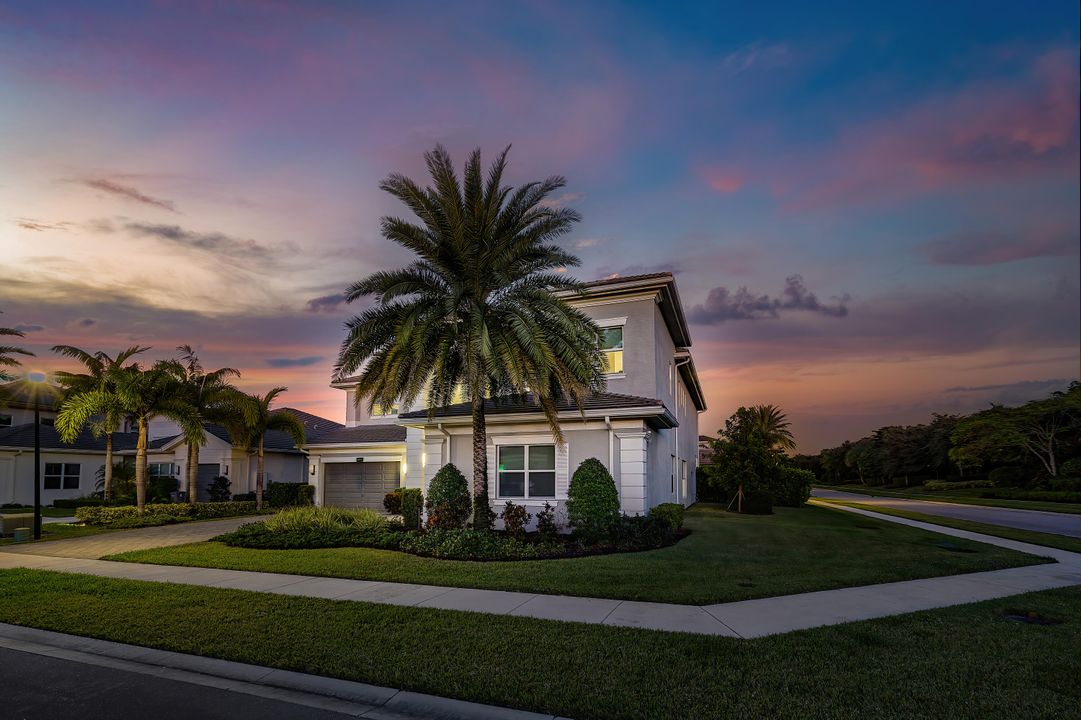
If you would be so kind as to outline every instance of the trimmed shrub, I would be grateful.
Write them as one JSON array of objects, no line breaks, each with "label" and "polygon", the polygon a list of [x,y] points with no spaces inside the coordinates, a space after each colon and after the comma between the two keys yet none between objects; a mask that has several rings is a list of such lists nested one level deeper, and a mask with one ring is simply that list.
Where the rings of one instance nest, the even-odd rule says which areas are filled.
[{"label": "trimmed shrub", "polygon": [[72,498],[61,498],[53,501],[53,507],[60,509],[75,509],[86,506],[101,506],[105,503],[101,497],[97,497],[89,496],[90,497]]},{"label": "trimmed shrub", "polygon": [[525,538],[525,528],[532,516],[527,510],[525,506],[517,505],[508,500],[504,509],[499,516],[504,522],[504,531],[510,536],[519,539]]},{"label": "trimmed shrub", "polygon": [[799,507],[806,503],[810,496],[811,488],[815,480],[814,474],[808,470],[784,465],[779,468],[775,487],[772,494],[774,504],[787,507]]},{"label": "trimmed shrub", "polygon": [[257,511],[254,502],[224,502],[220,503],[177,503],[161,504],[149,503],[144,506],[144,515],[140,519],[136,506],[85,506],[75,509],[76,518],[85,524],[116,527],[128,527],[194,520],[212,519],[255,514],[262,511]]},{"label": "trimmed shrub", "polygon": [[378,513],[367,508],[353,509],[307,506],[309,507],[296,507],[283,510],[262,522],[269,532],[301,531],[314,529],[327,530],[342,528],[353,528],[363,531],[383,531],[385,527],[385,519]]},{"label": "trimmed shrub", "polygon": [[389,514],[396,515],[401,515],[402,489],[399,488],[388,493],[384,497],[383,503],[384,507]]},{"label": "trimmed shrub", "polygon": [[411,535],[402,542],[401,549],[412,554],[428,557],[463,560],[514,560],[543,558],[561,553],[563,549],[558,545],[536,544],[505,536],[490,531],[459,528],[448,529],[438,528],[423,533]]},{"label": "trimmed shrub", "polygon": [[268,530],[262,521],[245,525],[231,532],[212,539],[230,546],[259,549],[310,549],[344,547],[368,547],[380,549],[397,550],[408,533],[403,532],[362,530],[356,527],[304,528],[272,532]]},{"label": "trimmed shrub", "polygon": [[400,496],[400,514],[402,518],[402,524],[406,530],[419,530],[421,525],[421,517],[423,506],[423,495],[421,490],[417,488],[402,488],[398,492]]},{"label": "trimmed shrub", "polygon": [[588,458],[580,464],[572,476],[568,491],[568,500],[566,504],[569,521],[575,535],[585,542],[590,544],[598,542],[608,534],[612,526],[619,519],[619,499],[613,478],[606,467],[597,458]]},{"label": "trimmed shrub", "polygon": [[448,463],[440,469],[430,483],[425,507],[428,513],[428,526],[435,528],[460,528],[464,526],[470,515],[472,503],[468,485],[465,477],[453,464]]},{"label": "trimmed shrub", "polygon": [[675,503],[663,503],[656,506],[649,511],[649,517],[663,521],[669,525],[673,532],[678,530],[682,527],[684,518],[684,508],[681,504]]},{"label": "trimmed shrub", "polygon": [[928,481],[923,484],[925,490],[934,492],[964,489],[985,488],[992,487],[993,483],[989,480],[969,480],[965,481]]},{"label": "trimmed shrub", "polygon": [[631,516],[623,515],[611,526],[609,538],[611,545],[620,550],[631,550],[655,548],[668,544],[674,539],[675,531],[667,518],[660,516]]},{"label": "trimmed shrub", "polygon": [[221,476],[215,476],[207,486],[208,494],[211,502],[225,502],[229,500],[231,496],[231,484],[228,478]]},{"label": "trimmed shrub", "polygon": [[232,501],[248,501],[252,502],[256,501],[256,492],[251,492],[234,494],[232,497]]},{"label": "trimmed shrub", "polygon": [[559,530],[555,514],[555,509],[549,502],[545,502],[543,508],[536,515],[538,533],[541,538],[547,540],[554,540],[558,536]]},{"label": "trimmed shrub", "polygon": [[1022,468],[1014,466],[1004,466],[990,471],[987,478],[994,487],[1012,487],[1024,485],[1031,479],[1031,474]]},{"label": "trimmed shrub", "polygon": [[288,507],[311,506],[313,502],[315,487],[306,483],[293,483],[271,482],[267,488],[265,498],[266,502],[272,507]]}]

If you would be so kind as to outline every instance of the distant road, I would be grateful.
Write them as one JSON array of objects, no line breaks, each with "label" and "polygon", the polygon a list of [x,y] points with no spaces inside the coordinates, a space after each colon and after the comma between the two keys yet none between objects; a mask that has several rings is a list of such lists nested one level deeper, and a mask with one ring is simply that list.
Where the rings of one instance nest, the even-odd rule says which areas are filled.
[{"label": "distant road", "polygon": [[1081,538],[1081,515],[1031,510],[947,503],[881,496],[871,496],[814,487],[812,497],[858,502],[868,506],[877,506],[990,524],[1019,529]]}]

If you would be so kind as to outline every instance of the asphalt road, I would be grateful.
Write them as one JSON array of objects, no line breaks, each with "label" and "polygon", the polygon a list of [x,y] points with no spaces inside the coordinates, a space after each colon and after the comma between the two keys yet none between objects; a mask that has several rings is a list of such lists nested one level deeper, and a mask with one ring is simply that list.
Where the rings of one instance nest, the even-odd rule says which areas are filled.
[{"label": "asphalt road", "polygon": [[291,720],[344,720],[345,715],[271,699],[112,668],[43,656],[0,647],[0,687],[4,696],[0,703],[0,716],[13,720],[55,720],[59,718],[84,718],[88,720],[131,720],[135,718],[152,718],[156,720],[266,720],[270,718],[287,718]]},{"label": "asphalt road", "polygon": [[926,501],[880,496],[871,496],[814,487],[811,496],[827,499],[837,499],[858,502],[868,506],[878,506],[984,523],[1019,529],[1081,538],[1081,515],[1030,510]]}]

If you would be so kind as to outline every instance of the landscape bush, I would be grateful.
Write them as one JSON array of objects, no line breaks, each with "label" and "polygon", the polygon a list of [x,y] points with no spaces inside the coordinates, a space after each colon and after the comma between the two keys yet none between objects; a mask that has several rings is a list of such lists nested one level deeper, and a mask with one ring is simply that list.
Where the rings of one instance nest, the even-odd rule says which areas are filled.
[{"label": "landscape bush", "polygon": [[437,528],[408,536],[401,544],[401,550],[418,556],[462,560],[512,560],[535,559],[556,555],[563,551],[559,544],[532,543],[490,531],[459,528],[446,529]]},{"label": "landscape bush", "polygon": [[269,531],[263,521],[244,525],[232,532],[219,536],[213,539],[230,546],[257,549],[312,549],[346,547],[368,547],[377,549],[398,550],[402,541],[408,534],[399,530],[366,530],[353,526],[299,528],[275,532]]},{"label": "landscape bush", "polygon": [[505,533],[510,536],[519,539],[525,538],[525,530],[532,516],[523,505],[516,505],[508,500],[503,510],[498,517],[503,520]]},{"label": "landscape bush", "polygon": [[983,480],[951,481],[938,481],[934,480],[925,482],[923,486],[925,490],[934,492],[963,489],[986,488],[993,486],[993,482],[988,479]]},{"label": "landscape bush", "polygon": [[1050,480],[1049,485],[1052,491],[1074,491],[1081,492],[1081,478],[1077,477],[1058,477]]},{"label": "landscape bush", "polygon": [[367,508],[355,509],[310,506],[284,509],[262,523],[269,532],[287,532],[312,529],[319,530],[330,530],[344,528],[353,528],[368,532],[380,532],[385,529],[385,519],[378,513]]},{"label": "landscape bush", "polygon": [[811,488],[815,480],[814,474],[810,471],[787,465],[782,465],[778,469],[772,489],[773,504],[788,507],[799,507],[806,503],[810,496]]},{"label": "landscape bush", "polygon": [[1031,479],[1031,473],[1019,467],[1013,466],[1005,466],[996,468],[989,473],[987,478],[994,487],[1012,487],[1024,485]]},{"label": "landscape bush", "polygon": [[231,483],[227,477],[219,475],[213,478],[207,485],[207,492],[211,502],[224,502],[229,501],[231,494]]},{"label": "landscape bush", "polygon": [[436,474],[430,484],[426,501],[426,508],[428,515],[428,526],[435,528],[460,528],[464,526],[470,515],[472,503],[468,485],[466,479],[454,464],[447,463]]},{"label": "landscape bush", "polygon": [[267,488],[265,498],[266,502],[272,507],[279,508],[288,507],[309,506],[313,504],[315,486],[304,483],[293,483],[271,482]]},{"label": "landscape bush", "polygon": [[88,525],[126,527],[221,518],[257,514],[255,502],[223,502],[221,503],[149,503],[144,506],[144,514],[140,519],[136,506],[84,506],[76,509],[75,515],[78,520]]},{"label": "landscape bush", "polygon": [[559,535],[559,527],[556,520],[555,509],[549,502],[545,502],[543,507],[536,515],[538,533],[541,538],[547,540],[553,540]]},{"label": "landscape bush", "polygon": [[1059,477],[1066,478],[1081,478],[1081,457],[1076,457],[1062,463],[1058,470],[1059,470]]},{"label": "landscape bush", "polygon": [[683,526],[685,508],[681,504],[675,503],[663,503],[656,506],[650,510],[649,516],[663,521],[667,523],[673,531],[677,531]]},{"label": "landscape bush", "polygon": [[249,501],[253,502],[257,500],[257,496],[256,492],[252,491],[252,492],[241,493],[235,494],[231,497],[233,501]]},{"label": "landscape bush", "polygon": [[394,515],[401,515],[402,487],[385,494],[383,502],[384,507],[389,514]]},{"label": "landscape bush", "polygon": [[602,544],[609,546],[615,550],[641,550],[661,547],[672,542],[675,536],[676,530],[671,526],[669,519],[659,516],[632,516],[622,515],[611,527],[608,536]]},{"label": "landscape bush", "polygon": [[588,458],[580,464],[571,478],[566,506],[569,522],[575,535],[588,544],[595,543],[607,536],[612,526],[619,519],[619,499],[613,478],[606,467],[597,458]]},{"label": "landscape bush", "polygon": [[400,497],[400,514],[402,518],[402,524],[406,530],[416,530],[420,529],[421,523],[421,517],[424,499],[421,490],[417,488],[404,488],[399,491]]}]

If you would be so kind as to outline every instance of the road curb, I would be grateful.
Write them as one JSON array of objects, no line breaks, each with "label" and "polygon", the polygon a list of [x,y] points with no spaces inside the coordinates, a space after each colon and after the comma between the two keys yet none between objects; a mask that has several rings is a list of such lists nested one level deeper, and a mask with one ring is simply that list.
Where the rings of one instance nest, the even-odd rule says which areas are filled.
[{"label": "road curb", "polygon": [[0,623],[0,647],[73,661],[106,666],[201,685],[338,712],[349,716],[379,720],[566,720],[555,716],[413,692],[291,671],[108,641],[4,623]]}]

